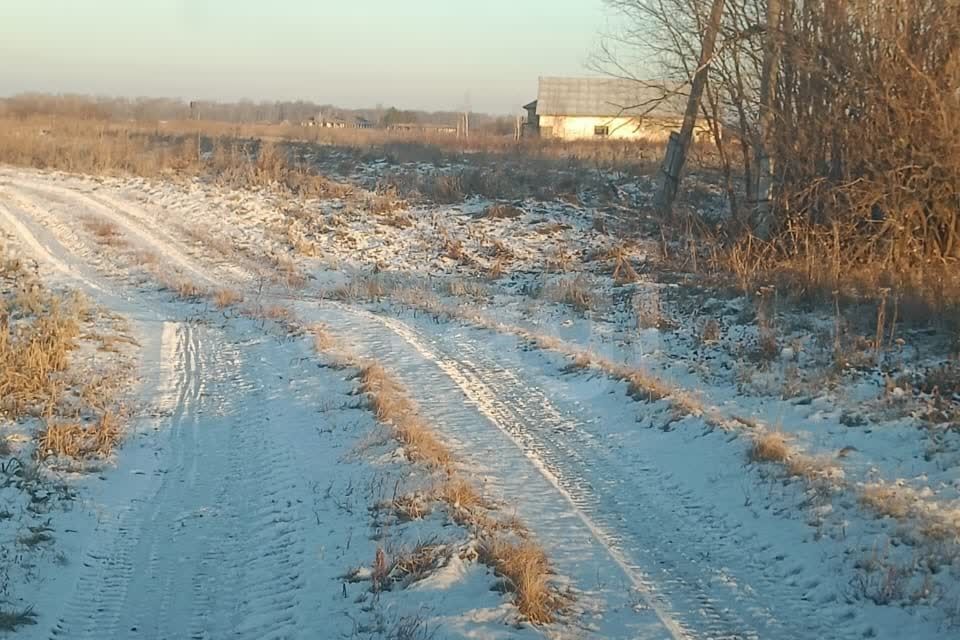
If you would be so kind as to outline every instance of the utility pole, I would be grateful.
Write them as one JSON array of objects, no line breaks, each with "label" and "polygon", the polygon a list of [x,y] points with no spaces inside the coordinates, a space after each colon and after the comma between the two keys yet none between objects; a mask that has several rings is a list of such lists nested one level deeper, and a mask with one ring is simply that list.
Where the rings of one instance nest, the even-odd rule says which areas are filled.
[{"label": "utility pole", "polygon": [[758,124],[754,146],[754,167],[755,175],[751,177],[749,197],[752,211],[754,232],[758,237],[765,239],[769,236],[771,228],[771,201],[774,169],[770,155],[771,139],[774,116],[773,104],[778,78],[782,48],[781,37],[782,0],[767,0],[765,46],[761,77],[759,103]]},{"label": "utility pole", "polygon": [[200,115],[200,101],[192,101],[189,103],[192,119],[197,122],[196,142],[197,152],[197,161],[202,163],[201,140],[201,135],[199,123]]},{"label": "utility pole", "polygon": [[663,164],[661,168],[660,185],[655,201],[656,207],[664,214],[670,214],[679,188],[680,178],[693,135],[701,99],[708,75],[708,70],[714,51],[717,37],[721,23],[725,0],[713,0],[711,15],[703,37],[698,67],[694,76],[683,122],[680,133],[671,132]]}]

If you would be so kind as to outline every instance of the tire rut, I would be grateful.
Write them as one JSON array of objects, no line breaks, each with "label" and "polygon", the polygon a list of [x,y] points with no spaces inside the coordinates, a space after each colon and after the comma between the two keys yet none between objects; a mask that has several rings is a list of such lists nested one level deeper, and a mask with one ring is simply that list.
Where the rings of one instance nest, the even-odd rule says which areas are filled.
[{"label": "tire rut", "polygon": [[[591,426],[606,417],[591,407],[563,401],[556,373],[537,374],[518,361],[506,363],[490,351],[490,347],[455,330],[448,340],[441,331],[427,336],[394,319],[339,307],[339,325],[355,332],[354,342],[364,344],[400,373],[411,389],[431,389],[415,395],[426,413],[441,423],[443,435],[453,438],[469,458],[476,443],[478,411],[510,434],[515,445],[524,450],[525,456],[553,477],[576,509],[595,525],[594,535],[637,577],[634,586],[645,593],[649,606],[660,608],[687,636],[715,638],[852,638],[861,636],[842,620],[822,619],[817,602],[805,600],[802,587],[797,586],[800,570],[763,540],[727,518],[665,472],[637,446],[627,450],[607,444]],[[461,395],[474,406],[472,419],[453,406],[452,396]],[[597,470],[627,468],[631,472],[604,474],[600,482]],[[424,372],[431,367],[438,367],[449,380]],[[399,347],[397,338],[409,344],[406,349]],[[531,520],[539,533],[536,515]]]}]

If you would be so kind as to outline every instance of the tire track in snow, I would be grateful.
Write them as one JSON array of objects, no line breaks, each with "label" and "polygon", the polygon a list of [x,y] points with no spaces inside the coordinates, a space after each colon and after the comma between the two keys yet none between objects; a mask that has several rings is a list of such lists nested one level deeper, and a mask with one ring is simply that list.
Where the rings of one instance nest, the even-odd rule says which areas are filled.
[{"label": "tire track in snow", "polygon": [[[132,557],[139,541],[140,525],[144,520],[150,521],[155,510],[155,494],[124,506],[117,516],[105,512],[92,535],[93,545],[85,552],[82,572],[72,595],[50,633],[51,638],[90,640],[116,636],[120,631],[120,621],[127,598],[128,588],[136,567]],[[176,366],[165,365],[160,388],[168,388],[176,399],[173,410],[175,414],[183,411],[189,399],[188,331],[169,331],[165,325],[161,353],[171,357]],[[171,338],[175,338],[175,346],[170,346]],[[181,440],[174,434],[173,443]],[[146,610],[140,609],[135,614],[142,614]],[[163,490],[161,484],[156,493]]]},{"label": "tire track in snow", "polygon": [[4,204],[0,203],[0,223],[22,242],[38,262],[57,272],[69,279],[92,291],[106,293],[104,289],[96,283],[84,276],[79,269],[70,266],[56,256],[40,243],[36,236],[15,216],[11,212]]},{"label": "tire track in snow", "polygon": [[[803,599],[803,589],[789,584],[797,581],[797,563],[781,556],[754,533],[742,530],[742,522],[730,522],[723,512],[687,490],[638,446],[625,451],[591,435],[589,412],[571,409],[573,428],[553,429],[548,413],[539,409],[551,402],[533,374],[521,379],[516,373],[524,367],[504,368],[482,344],[458,333],[456,340],[442,351],[464,368],[485,379],[507,407],[515,407],[524,427],[535,431],[538,449],[550,466],[567,470],[561,479],[569,478],[571,494],[607,529],[618,532],[618,542],[641,553],[640,565],[657,568],[652,576],[674,605],[687,613],[685,619],[702,618],[695,628],[708,631],[710,637],[775,637],[786,638],[859,637],[859,632],[837,626],[843,621],[821,613],[817,602]],[[588,480],[591,470],[626,468],[642,473],[638,478],[605,472],[595,487]],[[656,530],[634,524],[640,522],[656,522]],[[667,549],[662,541],[666,535],[671,539]],[[604,417],[593,413],[595,421]]]},{"label": "tire track in snow", "polygon": [[676,618],[655,588],[650,578],[631,561],[619,546],[616,536],[598,523],[583,509],[582,502],[575,498],[558,476],[528,442],[523,438],[523,428],[519,428],[509,411],[479,376],[471,376],[451,361],[440,357],[430,350],[409,327],[400,321],[337,303],[329,303],[334,307],[353,315],[361,316],[380,324],[400,337],[416,350],[426,361],[438,367],[453,381],[480,412],[516,446],[537,472],[567,504],[570,511],[590,534],[594,540],[602,546],[611,561],[618,567],[633,589],[643,600],[645,606],[654,613],[664,628],[674,640],[688,639],[697,636],[687,629]]},{"label": "tire track in snow", "polygon": [[[168,465],[155,493],[124,510],[120,517],[107,519],[98,528],[75,591],[51,633],[50,638],[89,640],[116,637],[215,639],[229,637],[243,640],[298,637],[301,633],[302,592],[305,582],[301,568],[306,558],[306,520],[293,496],[303,494],[292,455],[271,426],[271,420],[283,416],[284,391],[264,382],[270,374],[254,368],[238,349],[214,330],[185,324],[176,331],[175,404],[170,416]],[[305,432],[309,413],[299,418]]]},{"label": "tire track in snow", "polygon": [[[760,538],[727,519],[699,497],[688,492],[640,451],[631,451],[628,467],[643,476],[627,479],[616,474],[596,476],[597,470],[624,467],[624,452],[592,434],[584,426],[589,414],[577,409],[558,410],[537,383],[517,375],[511,367],[501,365],[487,347],[458,335],[450,344],[437,335],[426,338],[401,321],[332,302],[340,312],[380,324],[413,348],[425,362],[442,370],[472,404],[511,440],[566,500],[582,522],[605,547],[649,605],[675,623],[674,632],[713,638],[781,638],[860,637],[848,620],[821,615],[817,602],[803,599],[796,566]],[[398,362],[397,350],[374,331],[348,319],[345,328],[358,331],[357,342],[369,343],[374,354],[404,369],[413,390],[428,378],[421,365]],[[460,437],[468,455],[477,444],[460,412],[439,421],[446,436]],[[431,392],[417,400],[442,415],[451,404],[450,393],[431,381]],[[590,470],[601,485],[591,486]],[[520,372],[524,365],[511,365]]]},{"label": "tire track in snow", "polygon": [[191,257],[181,250],[172,239],[164,238],[155,222],[152,229],[145,227],[126,216],[118,213],[111,207],[98,201],[85,193],[68,188],[18,178],[16,182],[5,186],[25,199],[43,198],[56,202],[70,203],[77,205],[96,216],[107,220],[121,228],[134,239],[136,244],[149,249],[156,253],[163,261],[170,264],[206,285],[213,285],[223,281],[209,275],[206,271],[196,265]]}]

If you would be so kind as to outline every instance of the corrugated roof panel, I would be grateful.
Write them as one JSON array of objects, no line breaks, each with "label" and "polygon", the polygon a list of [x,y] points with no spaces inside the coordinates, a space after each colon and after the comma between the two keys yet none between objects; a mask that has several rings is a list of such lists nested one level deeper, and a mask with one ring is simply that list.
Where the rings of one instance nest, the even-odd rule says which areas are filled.
[{"label": "corrugated roof panel", "polygon": [[[605,117],[628,116],[667,117],[682,116],[687,98],[670,83],[648,84],[632,80],[599,77],[583,78],[541,77],[537,102],[537,114],[544,116],[584,116]],[[674,93],[665,96],[672,85]]]}]

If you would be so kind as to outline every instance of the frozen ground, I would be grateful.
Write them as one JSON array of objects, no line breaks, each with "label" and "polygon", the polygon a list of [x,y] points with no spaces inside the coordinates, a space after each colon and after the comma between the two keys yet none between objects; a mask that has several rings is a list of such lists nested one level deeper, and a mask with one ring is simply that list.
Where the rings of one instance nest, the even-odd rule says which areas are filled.
[{"label": "frozen ground", "polygon": [[[127,319],[140,347],[138,405],[126,443],[101,473],[63,477],[72,495],[46,514],[53,542],[30,556],[30,571],[12,570],[6,607],[34,607],[38,619],[18,635],[62,638],[397,637],[824,638],[947,638],[960,625],[960,439],[953,399],[913,391],[902,380],[940,364],[935,338],[905,333],[898,351],[882,363],[826,375],[832,317],[768,307],[706,289],[659,268],[658,239],[623,241],[626,210],[565,201],[524,200],[491,212],[488,200],[371,213],[367,197],[296,202],[268,191],[229,191],[210,184],[87,178],[4,168],[0,172],[0,224],[18,250],[38,261],[45,280],[79,290]],[[404,486],[426,481],[387,444],[368,445],[375,426],[343,372],[321,366],[306,342],[275,325],[201,303],[178,302],[157,285],[163,279],[236,290],[254,305],[286,304],[305,322],[326,322],[360,354],[378,359],[407,385],[424,415],[496,501],[530,527],[576,600],[559,623],[536,628],[522,622],[488,570],[474,561],[469,534],[439,510],[424,520],[388,523],[371,507]],[[747,462],[750,434],[713,428],[701,415],[679,413],[668,401],[642,402],[627,396],[625,384],[516,337],[416,310],[418,300],[364,294],[360,282],[404,283],[422,298],[462,306],[589,349],[616,362],[644,368],[723,414],[777,427],[805,454],[831,462],[843,481],[815,486],[789,477],[777,466]],[[426,578],[376,595],[362,578],[380,545],[398,548],[426,541],[448,548],[444,565]],[[909,512],[881,517],[858,498],[869,487],[889,488],[888,501],[910,498]],[[123,242],[104,246],[81,222],[93,218],[115,225]],[[776,330],[777,352],[758,358],[763,331]],[[277,268],[299,277],[276,283]],[[354,170],[362,178],[381,165]]]}]

